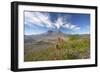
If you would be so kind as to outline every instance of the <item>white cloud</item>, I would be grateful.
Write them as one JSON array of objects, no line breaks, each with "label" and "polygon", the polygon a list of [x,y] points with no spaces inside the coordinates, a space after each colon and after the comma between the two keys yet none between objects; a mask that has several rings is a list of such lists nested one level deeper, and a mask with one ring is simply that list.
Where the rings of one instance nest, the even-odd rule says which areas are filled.
[{"label": "white cloud", "polygon": [[68,23],[62,26],[62,27],[66,28],[70,28],[70,24]]},{"label": "white cloud", "polygon": [[[43,27],[45,25],[41,24],[41,21],[36,17],[36,15],[34,14],[34,12],[25,12],[25,22],[27,24],[27,23],[32,23],[38,26],[40,26]],[[29,24],[28,24],[29,25]]]},{"label": "white cloud", "polygon": [[76,27],[75,30],[80,30],[80,27]]},{"label": "white cloud", "polygon": [[50,28],[52,27],[52,22],[50,21],[50,17],[48,13],[44,13],[36,12],[35,14],[36,16],[41,22],[42,23],[47,27]]},{"label": "white cloud", "polygon": [[33,23],[33,24],[38,26],[50,28],[55,28],[52,26],[52,22],[51,22],[49,17],[50,17],[48,13],[34,12],[25,12],[25,23],[29,23],[29,22]]},{"label": "white cloud", "polygon": [[[31,27],[34,23],[34,25],[42,27],[45,27],[50,29],[51,28],[60,29],[60,27],[61,27],[73,30],[78,30],[81,28],[78,26],[70,23],[69,24],[67,19],[70,17],[68,16],[69,17],[65,16],[58,16],[58,17],[55,23],[50,20],[50,14],[45,12],[44,13],[42,12],[25,12],[25,24],[31,25]],[[31,23],[33,24],[29,24],[30,23]]]},{"label": "white cloud", "polygon": [[58,30],[63,24],[63,22],[61,17],[58,17],[58,18],[55,24],[54,24]]},{"label": "white cloud", "polygon": [[78,27],[75,25],[71,25],[70,28],[73,29]]},{"label": "white cloud", "polygon": [[79,26],[69,23],[66,24],[61,27],[68,29],[75,30],[79,30],[81,28]]}]

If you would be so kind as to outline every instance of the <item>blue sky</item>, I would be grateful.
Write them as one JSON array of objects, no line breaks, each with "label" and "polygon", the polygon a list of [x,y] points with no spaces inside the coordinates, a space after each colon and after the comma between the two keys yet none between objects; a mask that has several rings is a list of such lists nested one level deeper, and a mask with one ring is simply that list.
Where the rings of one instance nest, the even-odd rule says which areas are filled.
[{"label": "blue sky", "polygon": [[32,35],[41,34],[47,32],[49,30],[58,31],[58,30],[64,33],[69,34],[89,34],[90,32],[90,14],[86,14],[72,13],[66,13],[50,12],[36,12],[28,11],[24,11],[24,34],[27,35]]}]

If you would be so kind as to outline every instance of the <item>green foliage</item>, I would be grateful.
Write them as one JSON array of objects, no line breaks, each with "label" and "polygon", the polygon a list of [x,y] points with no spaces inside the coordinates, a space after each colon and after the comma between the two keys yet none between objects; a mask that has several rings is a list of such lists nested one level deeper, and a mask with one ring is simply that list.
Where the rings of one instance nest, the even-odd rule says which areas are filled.
[{"label": "green foliage", "polygon": [[[69,38],[70,39],[63,41],[65,42],[59,43],[58,48],[59,46],[60,50],[58,50],[54,47],[55,43],[54,45],[50,47],[50,45],[49,47],[47,43],[46,46],[48,46],[48,48],[41,49],[42,47],[38,50],[32,50],[32,46],[30,50],[30,48],[26,51],[25,49],[24,61],[43,61],[47,60],[45,61],[50,60],[63,60],[78,59],[85,59],[90,58],[90,41],[89,37],[81,37],[77,35],[73,35],[65,38]],[[42,44],[42,40],[40,43]],[[31,51],[28,51],[29,50]]]}]

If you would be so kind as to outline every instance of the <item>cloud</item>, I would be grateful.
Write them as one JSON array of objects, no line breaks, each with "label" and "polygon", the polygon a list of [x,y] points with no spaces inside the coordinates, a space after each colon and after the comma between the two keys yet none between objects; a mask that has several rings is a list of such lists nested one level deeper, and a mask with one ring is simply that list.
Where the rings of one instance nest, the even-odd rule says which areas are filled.
[{"label": "cloud", "polygon": [[25,23],[33,23],[34,25],[42,27],[53,28],[52,23],[50,20],[50,17],[48,13],[34,12],[25,12]]},{"label": "cloud", "polygon": [[58,29],[64,24],[62,19],[63,18],[59,17],[58,18],[55,24],[54,24],[57,29]]},{"label": "cloud", "polygon": [[80,30],[80,27],[76,27],[75,30]]},{"label": "cloud", "polygon": [[[33,26],[32,25],[32,24],[43,27],[45,25],[41,24],[41,22],[36,16],[33,12],[25,12],[25,24]],[[30,25],[30,23],[31,23],[31,24]]]},{"label": "cloud", "polygon": [[25,12],[25,20],[26,22],[30,22],[35,23],[33,22],[37,23],[41,23],[39,19],[36,17],[34,13],[30,12]]},{"label": "cloud", "polygon": [[47,27],[50,28],[52,27],[52,22],[50,21],[50,17],[48,13],[44,13],[36,12],[36,14],[35,12],[36,16],[41,22],[43,24]]},{"label": "cloud", "polygon": [[73,29],[77,27],[76,25],[71,25],[70,28]]},{"label": "cloud", "polygon": [[61,27],[68,29],[73,30],[79,30],[81,28],[79,26],[69,23],[65,24]]},{"label": "cloud", "polygon": [[[52,22],[50,17],[50,13],[42,12],[27,12],[29,11],[25,12],[25,24],[28,25],[32,26],[33,25],[40,26],[41,27],[45,27],[50,29],[54,28],[52,29],[60,29],[61,27],[72,30],[78,30],[81,28],[79,26],[72,24],[70,22],[69,23],[67,19],[71,16],[68,15],[68,18],[66,14],[66,16],[64,15],[65,16],[58,15],[58,17],[56,21],[54,22]],[[31,23],[32,24],[30,24],[30,23]]]}]

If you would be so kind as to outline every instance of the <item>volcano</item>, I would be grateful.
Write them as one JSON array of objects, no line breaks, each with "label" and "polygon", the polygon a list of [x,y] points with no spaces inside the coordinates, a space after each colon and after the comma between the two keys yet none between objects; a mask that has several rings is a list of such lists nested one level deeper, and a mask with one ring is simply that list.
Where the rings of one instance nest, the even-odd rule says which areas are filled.
[{"label": "volcano", "polygon": [[58,30],[54,31],[52,30],[48,30],[47,32],[37,35],[25,35],[24,38],[27,43],[27,41],[30,42],[30,40],[34,42],[36,41],[45,40],[53,40],[59,38],[65,38],[63,37],[68,36],[62,32]]},{"label": "volcano", "polygon": [[49,30],[45,33],[46,35],[46,36],[54,38],[60,37],[64,37],[66,35],[64,33],[58,30],[59,31],[55,31]]}]

